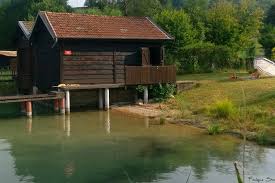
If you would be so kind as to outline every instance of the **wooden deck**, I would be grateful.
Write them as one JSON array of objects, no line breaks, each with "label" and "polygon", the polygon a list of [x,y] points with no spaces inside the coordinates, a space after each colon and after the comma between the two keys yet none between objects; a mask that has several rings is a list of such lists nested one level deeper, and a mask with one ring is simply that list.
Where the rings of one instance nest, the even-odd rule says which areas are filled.
[{"label": "wooden deck", "polygon": [[79,90],[87,90],[100,89],[104,89],[109,88],[107,89],[116,88],[120,88],[126,86],[123,84],[89,84],[91,85],[86,84],[84,85],[69,85],[58,87],[60,89],[64,91]]},{"label": "wooden deck", "polygon": [[45,94],[31,95],[27,95],[9,96],[0,96],[0,103],[15,103],[19,102],[36,101],[40,101],[51,100],[64,98],[64,93],[62,92],[55,92],[53,93]]}]

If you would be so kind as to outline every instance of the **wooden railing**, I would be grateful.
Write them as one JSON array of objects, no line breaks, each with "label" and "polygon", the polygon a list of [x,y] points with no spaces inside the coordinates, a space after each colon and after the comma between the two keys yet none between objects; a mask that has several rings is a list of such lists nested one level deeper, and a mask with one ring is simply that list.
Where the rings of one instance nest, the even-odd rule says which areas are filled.
[{"label": "wooden railing", "polygon": [[131,85],[148,84],[167,83],[175,83],[176,81],[176,70],[175,66],[127,66],[125,67],[126,73],[126,85]]}]

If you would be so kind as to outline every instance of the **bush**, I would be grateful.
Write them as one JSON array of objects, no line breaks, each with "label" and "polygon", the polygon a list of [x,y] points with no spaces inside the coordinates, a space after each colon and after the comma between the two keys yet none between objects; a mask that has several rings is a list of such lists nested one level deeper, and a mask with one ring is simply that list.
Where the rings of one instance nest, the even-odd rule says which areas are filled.
[{"label": "bush", "polygon": [[159,101],[163,101],[169,98],[174,94],[176,90],[176,86],[173,84],[157,84],[159,85],[154,85],[150,86],[149,90],[150,90],[149,92],[152,98],[154,98],[154,100]]},{"label": "bush", "polygon": [[236,112],[237,111],[234,105],[231,101],[227,100],[222,100],[224,101],[219,101],[212,105],[209,109],[210,115],[216,118],[223,119],[228,119],[232,117]]},{"label": "bush", "polygon": [[207,131],[208,129],[208,134],[211,135],[216,135],[222,133],[223,130],[219,124],[212,124],[208,126]]},{"label": "bush", "polygon": [[184,72],[196,73],[207,72],[211,72],[217,70],[231,67],[233,58],[230,48],[226,46],[217,46],[211,43],[195,43],[197,44],[192,44],[184,47],[182,51],[183,51],[182,57],[181,68]]}]

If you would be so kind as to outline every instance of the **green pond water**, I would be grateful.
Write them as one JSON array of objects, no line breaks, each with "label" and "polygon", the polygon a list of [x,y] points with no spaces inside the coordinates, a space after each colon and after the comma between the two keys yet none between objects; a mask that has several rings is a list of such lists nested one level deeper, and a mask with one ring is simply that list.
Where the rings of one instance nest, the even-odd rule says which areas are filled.
[{"label": "green pond water", "polygon": [[[52,115],[48,116],[35,116],[32,120],[24,117],[10,118],[0,118],[0,183],[130,183],[135,182],[174,183],[185,183],[190,173],[189,183],[237,183],[233,163],[242,160],[242,145],[240,140],[229,136],[209,136],[203,131],[190,127],[175,125],[157,125],[152,121],[145,118],[140,118],[115,112],[106,112],[88,111],[73,113],[69,116]],[[257,182],[262,179],[262,182],[275,182],[275,149],[256,145],[248,142],[246,150],[245,170],[246,182]]]}]

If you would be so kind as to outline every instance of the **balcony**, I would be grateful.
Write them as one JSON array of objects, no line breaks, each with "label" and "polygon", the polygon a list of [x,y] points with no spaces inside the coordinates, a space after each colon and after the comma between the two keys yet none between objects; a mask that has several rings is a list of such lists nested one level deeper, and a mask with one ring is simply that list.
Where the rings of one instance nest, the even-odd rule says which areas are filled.
[{"label": "balcony", "polygon": [[149,84],[168,83],[175,83],[176,81],[176,67],[174,66],[127,66],[125,67],[126,75],[126,82],[125,80],[126,85],[130,85]]}]

